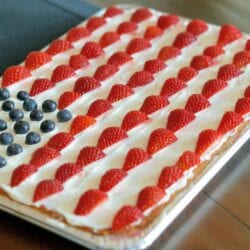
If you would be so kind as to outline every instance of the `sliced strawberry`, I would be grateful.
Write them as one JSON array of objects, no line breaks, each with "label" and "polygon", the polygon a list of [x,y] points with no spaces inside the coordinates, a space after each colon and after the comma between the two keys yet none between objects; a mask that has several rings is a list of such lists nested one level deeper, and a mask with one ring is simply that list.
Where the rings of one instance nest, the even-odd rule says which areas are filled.
[{"label": "sliced strawberry", "polygon": [[249,38],[246,42],[245,49],[247,51],[249,51],[250,49],[250,40]]},{"label": "sliced strawberry", "polygon": [[178,73],[178,79],[179,79],[186,83],[187,82],[193,78],[198,74],[198,72],[195,68],[189,67],[188,66],[186,67],[181,68],[179,72]]},{"label": "sliced strawberry", "polygon": [[182,89],[186,87],[186,83],[181,80],[177,78],[171,78],[167,79],[162,87],[160,94],[162,96],[166,98],[170,97],[171,96],[176,93]]},{"label": "sliced strawberry", "polygon": [[208,27],[207,23],[202,20],[198,19],[193,19],[195,20],[190,21],[188,25],[187,26],[187,31],[190,32],[196,36],[197,36],[205,32],[206,30],[207,32]]},{"label": "sliced strawberry", "polygon": [[128,151],[127,155],[123,164],[123,169],[124,171],[128,171],[147,161],[151,159],[151,155],[149,154],[144,150],[140,148],[133,148]]},{"label": "sliced strawberry", "polygon": [[63,40],[57,39],[53,41],[50,45],[46,52],[51,55],[53,56],[60,53],[68,50],[72,48],[72,46],[70,42],[66,40]]},{"label": "sliced strawberry", "polygon": [[217,45],[224,46],[242,37],[242,33],[241,32],[236,26],[228,24],[222,26],[220,31],[217,43]]},{"label": "sliced strawberry", "polygon": [[67,34],[66,39],[67,40],[71,42],[74,42],[84,38],[90,35],[92,33],[89,30],[84,27],[75,27],[71,29],[70,29]]},{"label": "sliced strawberry", "polygon": [[133,13],[131,17],[131,21],[134,22],[138,23],[143,21],[151,17],[152,15],[151,11],[149,9],[145,8],[141,8],[139,9],[138,9]]},{"label": "sliced strawberry", "polygon": [[17,82],[25,79],[31,76],[30,71],[24,67],[22,66],[14,65],[16,66],[11,66],[6,69],[3,74],[2,81],[2,87],[6,87],[13,84]]},{"label": "sliced strawberry", "polygon": [[146,39],[140,38],[135,38],[131,40],[128,45],[126,49],[126,53],[131,54],[129,55],[142,51],[151,47],[151,43]]},{"label": "sliced strawberry", "polygon": [[145,71],[152,72],[150,73],[154,74],[162,70],[166,67],[166,64],[161,60],[157,58],[157,59],[148,60],[144,65],[144,66],[143,70]]},{"label": "sliced strawberry", "polygon": [[242,123],[244,120],[241,115],[233,111],[227,111],[229,112],[225,112],[223,116],[217,129],[217,131],[221,133],[222,134],[224,134],[232,130]]},{"label": "sliced strawberry", "polygon": [[115,6],[111,6],[107,8],[103,16],[106,18],[109,18],[123,13],[123,10]]},{"label": "sliced strawberry", "polygon": [[131,87],[132,88],[140,87],[148,84],[154,80],[154,78],[153,74],[147,71],[142,70],[142,71],[135,72],[130,78],[127,84],[127,86]]},{"label": "sliced strawberry", "polygon": [[98,140],[97,145],[99,148],[104,149],[105,149],[114,144],[121,141],[122,140],[126,139],[128,136],[125,130],[122,129],[118,127],[109,127],[105,129],[104,129],[101,134]]},{"label": "sliced strawberry", "polygon": [[162,35],[163,34],[163,30],[160,27],[156,26],[151,26],[147,27],[147,28],[144,34],[144,38],[150,40],[154,39]]},{"label": "sliced strawberry", "polygon": [[179,48],[172,46],[166,46],[164,47],[160,50],[160,51],[158,55],[158,58],[162,60],[162,61],[166,61],[170,59],[172,59],[176,57],[181,54],[181,52]]},{"label": "sliced strawberry", "polygon": [[186,103],[185,109],[193,113],[196,113],[210,106],[211,105],[210,103],[204,95],[200,94],[192,94],[188,99]]},{"label": "sliced strawberry", "polygon": [[225,52],[223,48],[223,47],[216,45],[212,45],[214,46],[210,46],[205,49],[203,53],[206,56],[208,56],[212,58],[215,58],[222,54],[226,53]]},{"label": "sliced strawberry", "polygon": [[249,86],[245,89],[244,93],[244,97],[246,97],[250,98],[250,86]]},{"label": "sliced strawberry", "polygon": [[47,146],[52,147],[58,150],[59,151],[63,150],[66,147],[74,140],[74,138],[70,133],[64,132],[60,132],[54,135],[54,136],[50,138],[47,144]]},{"label": "sliced strawberry", "polygon": [[136,206],[142,211],[145,211],[158,203],[165,195],[165,191],[160,188],[156,186],[148,186],[141,190],[138,196],[137,202]]},{"label": "sliced strawberry", "polygon": [[194,56],[190,64],[190,66],[198,70],[198,71],[209,67],[212,65],[212,58],[208,56],[202,55],[197,55],[199,56]]},{"label": "sliced strawberry", "polygon": [[113,107],[111,103],[107,100],[103,99],[99,99],[97,100],[92,103],[91,104],[88,110],[87,115],[95,118],[106,112],[112,108]]},{"label": "sliced strawberry", "polygon": [[59,152],[56,148],[47,146],[43,146],[34,151],[31,158],[30,163],[31,164],[37,167],[39,167],[47,163],[60,156],[60,150]]},{"label": "sliced strawberry", "polygon": [[120,169],[111,169],[107,171],[102,177],[99,185],[99,189],[104,192],[108,192],[109,191],[120,182],[127,176],[127,174],[124,170]]},{"label": "sliced strawberry", "polygon": [[30,96],[34,96],[39,94],[51,88],[55,87],[55,83],[48,79],[42,78],[40,79],[38,79],[34,81],[31,87],[30,92]]},{"label": "sliced strawberry", "polygon": [[176,15],[162,15],[164,16],[160,16],[157,22],[157,26],[158,26],[162,29],[164,30],[168,28],[173,25],[177,24],[179,21],[179,17]]},{"label": "sliced strawberry", "polygon": [[242,73],[241,72],[234,64],[226,64],[228,65],[221,66],[218,72],[217,78],[221,79],[226,81],[238,76]]},{"label": "sliced strawberry", "polygon": [[51,61],[51,57],[48,53],[40,51],[33,51],[28,54],[25,60],[25,67],[30,70],[32,70],[36,69],[45,64]]},{"label": "sliced strawberry", "polygon": [[242,99],[238,99],[235,106],[235,112],[241,115],[244,115],[250,112],[250,98],[240,98]]},{"label": "sliced strawberry", "polygon": [[78,78],[79,79],[75,82],[74,91],[82,95],[95,89],[100,87],[101,85],[101,84],[96,78],[88,76],[85,76]]},{"label": "sliced strawberry", "polygon": [[211,129],[206,129],[199,133],[198,139],[196,145],[195,153],[199,155],[200,155],[206,151],[219,137],[220,134],[215,130]]},{"label": "sliced strawberry", "polygon": [[91,163],[101,159],[105,157],[105,154],[100,148],[92,146],[89,146],[82,148],[77,158],[77,160],[76,164],[80,165],[81,166],[85,166]]},{"label": "sliced strawberry", "polygon": [[81,166],[74,163],[66,163],[62,165],[57,169],[57,170],[55,174],[55,179],[56,179],[63,183],[67,181],[68,179],[77,174],[81,172],[82,171],[82,167]]},{"label": "sliced strawberry", "polygon": [[171,111],[168,118],[167,125],[167,129],[172,131],[175,132],[177,131],[188,124],[195,119],[195,115],[191,112],[184,109],[177,109],[172,111]]},{"label": "sliced strawberry", "polygon": [[239,68],[245,67],[246,65],[250,63],[250,51],[241,51],[241,52],[236,53],[233,59],[233,64]]},{"label": "sliced strawberry", "polygon": [[63,93],[60,97],[58,101],[58,109],[60,110],[64,109],[74,102],[75,101],[80,97],[80,94],[76,92],[72,91],[67,91]]},{"label": "sliced strawberry", "polygon": [[117,33],[120,35],[121,35],[134,32],[138,27],[136,23],[135,22],[128,21],[120,23],[117,29]]},{"label": "sliced strawberry", "polygon": [[88,58],[87,58],[84,56],[80,54],[76,54],[78,55],[72,55],[69,60],[69,65],[72,69],[77,70],[81,68],[83,68],[89,65],[89,63]]},{"label": "sliced strawberry", "polygon": [[101,38],[99,42],[100,46],[103,48],[104,48],[118,41],[119,39],[120,41],[120,37],[118,33],[116,32],[110,31],[105,33],[104,33]]},{"label": "sliced strawberry", "polygon": [[76,116],[72,122],[71,124],[70,131],[70,132],[73,136],[81,132],[95,123],[96,123],[96,120],[92,117],[87,116],[83,115],[79,116]]},{"label": "sliced strawberry", "polygon": [[220,91],[227,87],[228,85],[226,81],[219,79],[212,79],[208,81],[204,84],[204,85],[202,89],[202,94],[207,98],[209,98]]},{"label": "sliced strawberry", "polygon": [[35,191],[34,192],[33,198],[33,202],[36,202],[49,197],[50,196],[59,192],[63,190],[63,186],[61,182],[59,180],[55,179],[50,179],[52,180],[44,180],[39,183],[36,187]]},{"label": "sliced strawberry", "polygon": [[113,85],[111,90],[107,98],[107,100],[113,103],[120,100],[125,98],[133,94],[135,92],[129,86],[120,84],[117,84]]},{"label": "sliced strawberry", "polygon": [[102,48],[98,43],[94,42],[90,42],[92,41],[85,43],[85,44],[82,49],[81,52],[81,54],[85,56],[86,58],[91,59],[95,58],[103,54],[104,52]]},{"label": "sliced strawberry", "polygon": [[173,45],[174,46],[180,49],[184,48],[185,47],[186,47],[191,44],[195,41],[196,41],[196,36],[192,33],[188,32],[184,32],[179,34],[178,34],[175,39]]},{"label": "sliced strawberry", "polygon": [[140,111],[145,113],[145,114],[149,115],[155,112],[156,111],[165,107],[169,104],[169,101],[164,97],[155,95],[151,95],[151,96],[146,97],[140,109]]},{"label": "sliced strawberry", "polygon": [[14,169],[12,174],[10,183],[11,187],[15,187],[19,185],[31,175],[36,172],[37,172],[37,167],[31,164],[23,164]]},{"label": "sliced strawberry", "polygon": [[177,138],[174,134],[173,132],[163,128],[159,128],[159,129],[154,130],[150,135],[147,146],[147,151],[149,154],[153,154],[164,148],[173,143],[177,140]]},{"label": "sliced strawberry", "polygon": [[56,67],[53,72],[51,78],[51,80],[55,83],[59,82],[75,75],[75,73],[73,69],[70,66],[66,65],[60,65]]},{"label": "sliced strawberry", "polygon": [[121,51],[122,52],[118,52],[114,53],[110,58],[109,57],[108,64],[116,65],[114,66],[119,67],[124,64],[132,60],[133,59],[130,55],[126,53]]},{"label": "sliced strawberry", "polygon": [[113,220],[112,225],[112,229],[115,230],[119,230],[123,229],[127,227],[131,224],[136,222],[142,218],[143,216],[143,212],[142,214],[141,210],[136,207],[128,205],[127,206],[123,206],[116,214]]},{"label": "sliced strawberry", "polygon": [[104,64],[106,65],[102,65],[98,67],[94,75],[94,79],[95,78],[100,81],[103,81],[109,78],[113,75],[118,71],[118,69],[115,65],[111,64]]},{"label": "sliced strawberry", "polygon": [[181,168],[182,170],[186,170],[194,166],[199,164],[200,163],[200,159],[198,155],[190,151],[185,151],[179,158],[177,162],[177,166]]},{"label": "sliced strawberry", "polygon": [[93,31],[97,29],[106,24],[106,22],[105,18],[101,17],[93,17],[89,18],[89,19],[86,26],[88,30],[92,32]]}]

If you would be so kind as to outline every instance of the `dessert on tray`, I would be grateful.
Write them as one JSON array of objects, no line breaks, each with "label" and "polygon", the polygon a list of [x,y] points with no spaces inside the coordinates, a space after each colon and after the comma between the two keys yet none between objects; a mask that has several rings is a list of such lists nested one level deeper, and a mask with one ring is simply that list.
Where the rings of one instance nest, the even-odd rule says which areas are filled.
[{"label": "dessert on tray", "polygon": [[228,24],[218,27],[197,19],[191,20],[145,8],[121,9],[117,7],[109,7],[100,15],[92,17],[78,26],[69,30],[67,34],[55,40],[43,50],[30,52],[25,59],[24,63],[7,68],[1,78],[0,101],[0,194],[66,223],[71,226],[99,234],[115,233],[124,230],[132,231],[136,228],[143,228],[155,219],[165,207],[201,173],[216,154],[222,152],[249,126],[250,98],[250,41],[237,27]]}]

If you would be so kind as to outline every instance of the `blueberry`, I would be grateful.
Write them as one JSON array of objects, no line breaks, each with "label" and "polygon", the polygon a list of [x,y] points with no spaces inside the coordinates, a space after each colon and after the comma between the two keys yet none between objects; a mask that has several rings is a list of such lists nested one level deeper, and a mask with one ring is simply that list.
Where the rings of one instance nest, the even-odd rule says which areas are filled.
[{"label": "blueberry", "polygon": [[28,145],[31,145],[36,144],[40,142],[41,138],[39,134],[35,132],[31,132],[27,134],[26,137],[25,143]]},{"label": "blueberry", "polygon": [[7,163],[4,157],[0,156],[0,168],[4,167]]},{"label": "blueberry", "polygon": [[16,121],[23,119],[24,115],[22,110],[18,109],[13,109],[15,110],[12,110],[9,112],[9,116],[11,120]]},{"label": "blueberry", "polygon": [[31,111],[30,115],[30,119],[33,121],[41,121],[43,118],[43,112],[40,110],[34,110],[32,111]]},{"label": "blueberry", "polygon": [[44,133],[50,132],[54,130],[55,128],[55,122],[51,120],[48,119],[48,120],[43,121],[40,126],[40,130]]},{"label": "blueberry", "polygon": [[37,108],[37,104],[35,100],[33,99],[27,98],[29,99],[26,99],[23,103],[23,109],[27,111],[31,111],[36,109]]},{"label": "blueberry", "polygon": [[22,101],[23,101],[29,98],[29,96],[28,92],[24,91],[19,91],[17,94],[17,99],[21,100]]},{"label": "blueberry", "polygon": [[42,105],[42,108],[45,113],[46,111],[46,113],[55,111],[57,107],[57,105],[55,101],[48,99],[50,100],[45,100]]},{"label": "blueberry", "polygon": [[5,133],[1,133],[0,136],[0,144],[4,145],[8,145],[12,143],[13,142],[13,138],[12,134],[11,134],[7,132],[3,132]]},{"label": "blueberry", "polygon": [[7,129],[7,125],[6,121],[5,121],[1,119],[0,120],[0,131],[3,131]]},{"label": "blueberry", "polygon": [[66,122],[72,119],[72,115],[70,111],[68,110],[60,110],[57,114],[57,118],[59,122]]},{"label": "blueberry", "polygon": [[15,107],[15,103],[13,101],[9,100],[5,101],[4,101],[2,105],[2,110],[8,112],[14,109]]},{"label": "blueberry", "polygon": [[8,89],[4,88],[0,89],[0,101],[6,100],[10,97],[10,93]]},{"label": "blueberry", "polygon": [[29,130],[30,127],[28,122],[21,120],[19,121],[17,121],[14,125],[14,130],[16,134],[26,134]]},{"label": "blueberry", "polygon": [[22,146],[20,144],[14,143],[12,144],[7,147],[7,155],[10,156],[16,155],[22,152],[23,150]]}]

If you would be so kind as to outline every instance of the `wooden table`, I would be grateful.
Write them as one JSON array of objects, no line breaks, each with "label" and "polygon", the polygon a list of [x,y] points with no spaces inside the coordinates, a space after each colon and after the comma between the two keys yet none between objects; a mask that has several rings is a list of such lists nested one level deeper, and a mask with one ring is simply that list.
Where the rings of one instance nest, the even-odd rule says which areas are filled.
[{"label": "wooden table", "polygon": [[[193,201],[174,222],[149,249],[151,250],[186,249],[198,250],[203,249],[232,249],[241,250],[250,249],[250,153],[249,155],[250,142],[249,141],[244,146],[230,161],[222,170]],[[250,33],[249,17],[250,11],[250,7],[249,0],[222,0],[218,1],[200,0],[170,0],[166,1],[154,0],[149,1],[127,0],[122,2],[129,3],[146,4],[152,7],[190,17],[199,17],[204,19],[209,22],[221,24],[230,22],[236,24],[244,31]],[[2,212],[0,212],[0,249],[23,250],[55,250],[53,249],[68,250],[84,249],[77,245]],[[109,1],[92,0],[91,3],[95,3],[103,6],[109,4],[117,3],[123,1]]]}]

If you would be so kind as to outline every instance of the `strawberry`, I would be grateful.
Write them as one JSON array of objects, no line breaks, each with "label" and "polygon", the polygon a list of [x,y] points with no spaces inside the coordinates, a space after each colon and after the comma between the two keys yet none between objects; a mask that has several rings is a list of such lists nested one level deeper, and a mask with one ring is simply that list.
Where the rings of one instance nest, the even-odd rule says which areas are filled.
[{"label": "strawberry", "polygon": [[221,79],[226,81],[238,76],[242,73],[241,72],[234,64],[226,64],[228,65],[221,66],[218,72],[217,78]]},{"label": "strawberry", "polygon": [[211,129],[207,129],[200,132],[196,145],[195,153],[198,155],[200,155],[204,153],[219,137],[219,133],[215,130]]},{"label": "strawberry", "polygon": [[117,52],[112,55],[108,60],[108,64],[111,64],[117,67],[119,67],[124,64],[132,60],[133,59],[130,55],[126,53],[121,51],[122,52]]},{"label": "strawberry", "polygon": [[202,93],[206,98],[210,98],[211,97],[218,92],[222,90],[226,87],[228,86],[227,82],[223,80],[219,79],[212,79],[208,81],[204,84],[204,85],[202,89]]},{"label": "strawberry", "polygon": [[136,23],[134,22],[127,21],[125,22],[120,23],[117,29],[117,33],[120,35],[121,35],[134,32],[138,27]]},{"label": "strawberry", "polygon": [[103,54],[104,52],[102,48],[98,43],[94,42],[90,42],[92,41],[85,43],[85,44],[82,49],[81,52],[81,54],[85,56],[86,58],[91,59],[95,58]]},{"label": "strawberry", "polygon": [[14,65],[9,67],[4,71],[2,79],[2,87],[6,87],[15,83],[31,76],[30,71],[24,67],[22,66]]},{"label": "strawberry", "polygon": [[197,36],[205,32],[206,30],[207,32],[208,27],[207,23],[202,20],[198,19],[193,19],[195,20],[190,21],[188,25],[187,26],[187,32],[189,32],[195,35],[196,36]]},{"label": "strawberry", "polygon": [[250,112],[250,98],[240,98],[242,99],[238,99],[235,106],[235,112],[241,115],[244,115]]},{"label": "strawberry", "polygon": [[105,18],[101,17],[95,17],[97,16],[93,17],[89,18],[89,19],[86,26],[89,31],[91,32],[97,29],[106,24],[106,22]]},{"label": "strawberry", "polygon": [[186,47],[191,44],[195,41],[196,41],[196,36],[192,33],[188,32],[184,32],[179,34],[178,34],[175,39],[173,45],[174,46],[180,49],[184,48],[185,47]]},{"label": "strawberry", "polygon": [[129,55],[134,54],[143,50],[147,49],[151,47],[151,43],[147,40],[143,38],[135,38],[131,40],[128,45],[126,49],[126,53],[131,54]]},{"label": "strawberry", "polygon": [[146,97],[140,109],[140,111],[145,113],[145,114],[149,115],[155,112],[156,111],[165,107],[169,104],[169,101],[164,97],[155,95],[151,95],[151,96]]},{"label": "strawberry", "polygon": [[79,116],[76,116],[72,122],[71,124],[70,131],[70,132],[73,136],[84,130],[89,127],[95,123],[96,123],[96,120],[94,118],[83,115]]},{"label": "strawberry", "polygon": [[213,59],[219,56],[220,55],[225,53],[224,49],[223,48],[223,47],[216,45],[212,45],[214,46],[210,46],[205,49],[203,53],[204,55],[212,58]]},{"label": "strawberry", "polygon": [[133,13],[131,17],[131,21],[134,22],[138,23],[143,21],[151,17],[152,15],[151,11],[149,9],[145,8],[140,8],[138,9]]},{"label": "strawberry", "polygon": [[148,84],[154,80],[154,76],[150,72],[142,70],[142,71],[135,72],[130,78],[127,84],[127,86],[131,87],[132,88],[140,87]]},{"label": "strawberry", "polygon": [[121,128],[127,131],[128,131],[133,128],[143,123],[149,119],[146,114],[140,111],[135,110],[128,112],[124,117],[121,126]]},{"label": "strawberry", "polygon": [[194,153],[190,151],[185,151],[179,158],[176,165],[183,170],[187,170],[192,167],[199,164],[200,163],[200,159],[199,156]]},{"label": "strawberry", "polygon": [[63,188],[62,184],[59,180],[55,179],[50,179],[52,180],[44,180],[39,183],[36,187],[35,191],[34,192],[33,198],[33,202],[36,202],[46,198],[63,190]]},{"label": "strawberry", "polygon": [[108,18],[118,15],[123,13],[123,10],[119,8],[118,8],[115,6],[111,6],[107,8],[103,16],[103,17]]},{"label": "strawberry", "polygon": [[121,141],[122,140],[126,139],[128,136],[126,132],[122,129],[118,127],[109,127],[105,129],[104,129],[101,134],[98,140],[97,145],[99,148],[104,149],[105,149],[114,144]]},{"label": "strawberry", "polygon": [[120,169],[111,169],[107,171],[102,177],[99,185],[99,189],[104,192],[108,192],[109,191],[120,182],[127,176],[127,174],[124,170]]},{"label": "strawberry", "polygon": [[154,39],[162,35],[163,34],[163,30],[160,27],[156,26],[151,26],[147,27],[147,28],[144,34],[144,38],[150,40]]},{"label": "strawberry", "polygon": [[192,94],[188,99],[186,103],[185,109],[193,113],[196,113],[210,106],[211,105],[210,103],[204,95],[200,94]]},{"label": "strawberry", "polygon": [[250,51],[243,51],[236,53],[233,59],[233,64],[237,67],[239,68],[244,67],[248,64],[250,63]]},{"label": "strawberry", "polygon": [[177,181],[183,176],[183,170],[178,166],[169,166],[171,167],[166,167],[163,169],[162,170],[158,180],[157,186],[163,190],[168,188]]},{"label": "strawberry", "polygon": [[224,134],[232,130],[242,123],[244,120],[241,115],[233,111],[227,111],[229,112],[225,112],[223,116],[217,129],[217,131],[221,133],[222,134]]},{"label": "strawberry", "polygon": [[133,223],[137,222],[139,220],[143,217],[143,214],[139,208],[133,206],[127,205],[128,206],[123,206],[116,214],[113,220],[112,225],[112,229],[115,230],[120,230],[128,226]]},{"label": "strawberry", "polygon": [[78,55],[72,55],[69,60],[69,65],[72,69],[77,70],[81,68],[83,68],[89,65],[89,63],[88,59],[84,56],[80,54],[76,54]]},{"label": "strawberry", "polygon": [[200,70],[204,69],[211,66],[212,64],[212,58],[208,56],[204,55],[197,55],[199,56],[194,56],[190,64],[190,66],[194,68],[199,71]]},{"label": "strawberry", "polygon": [[162,61],[166,61],[170,59],[172,59],[176,57],[181,54],[181,52],[179,48],[172,46],[166,46],[164,47],[160,50],[160,51],[158,55],[158,58],[162,60]]},{"label": "strawberry", "polygon": [[128,151],[128,152],[124,162],[123,165],[122,169],[125,171],[128,171],[149,160],[151,159],[151,155],[149,154],[144,150],[140,148],[133,148]]},{"label": "strawberry", "polygon": [[186,83],[187,82],[193,78],[198,74],[198,72],[195,68],[189,67],[188,66],[186,67],[181,68],[179,72],[178,73],[178,79],[179,79]]},{"label": "strawberry", "polygon": [[156,186],[148,186],[141,190],[138,196],[137,202],[136,205],[140,210],[144,212],[145,211],[158,203],[165,195],[165,191],[160,188]]},{"label": "strawberry", "polygon": [[246,97],[250,98],[250,86],[249,86],[245,89],[244,93],[244,97]]},{"label": "strawberry", "polygon": [[242,33],[241,32],[236,26],[228,24],[222,26],[220,31],[217,43],[217,45],[224,46],[242,37]]},{"label": "strawberry", "polygon": [[49,54],[53,56],[60,53],[68,50],[72,48],[73,48],[70,42],[66,40],[63,40],[57,39],[53,41],[50,45],[46,51]]},{"label": "strawberry", "polygon": [[152,132],[149,137],[147,147],[147,151],[149,154],[153,154],[159,151],[164,148],[173,143],[177,140],[177,138],[174,134],[174,133],[170,131],[163,128],[160,128],[153,131]]},{"label": "strawberry", "polygon": [[127,97],[133,94],[135,92],[129,86],[120,84],[116,84],[114,85],[113,85],[111,90],[107,98],[107,100],[111,102],[112,103],[118,101]]},{"label": "strawberry", "polygon": [[75,101],[80,97],[80,94],[76,92],[72,91],[68,91],[64,92],[59,98],[58,103],[58,109],[60,110],[64,109],[74,102]]},{"label": "strawberry", "polygon": [[154,74],[162,70],[166,67],[166,65],[163,60],[157,59],[151,59],[153,60],[148,60],[144,65],[144,66],[143,70],[145,71],[152,72],[150,73]]},{"label": "strawberry", "polygon": [[56,148],[47,146],[43,146],[34,151],[31,158],[30,163],[31,164],[37,167],[39,167],[46,164],[47,163],[60,156],[60,150],[59,152]]},{"label": "strawberry", "polygon": [[86,215],[93,211],[95,208],[99,206],[108,199],[108,195],[104,192],[100,190],[96,189],[91,189],[87,191],[80,197],[80,198],[76,207],[74,211],[74,214],[84,216],[82,215]]},{"label": "strawberry", "polygon": [[159,17],[157,22],[157,26],[164,30],[168,28],[173,25],[177,24],[179,21],[179,17],[176,15],[163,15]]},{"label": "strawberry", "polygon": [[186,86],[185,82],[177,78],[170,78],[168,79],[167,79],[162,87],[160,94],[162,96],[166,98],[167,98],[173,95],[181,90],[186,87]]},{"label": "strawberry", "polygon": [[247,51],[249,51],[250,49],[250,40],[249,38],[246,42],[245,49]]},{"label": "strawberry", "polygon": [[82,95],[95,89],[101,87],[101,84],[96,78],[88,76],[85,76],[78,78],[76,82],[75,83],[74,87],[74,91]]},{"label": "strawberry", "polygon": [[91,104],[87,112],[87,114],[88,116],[96,118],[97,117],[111,109],[113,107],[111,103],[107,100],[103,99],[99,99],[97,100],[92,103]]},{"label": "strawberry", "polygon": [[172,111],[171,111],[168,117],[167,125],[167,129],[172,131],[175,132],[177,131],[188,124],[195,119],[195,115],[191,112],[184,109],[177,109]]},{"label": "strawberry", "polygon": [[42,79],[36,79],[33,83],[30,90],[30,96],[34,96],[39,94],[51,88],[55,87],[55,83],[50,80],[45,78],[40,78]]},{"label": "strawberry", "polygon": [[54,136],[50,138],[47,144],[47,146],[52,147],[58,150],[59,151],[63,150],[66,147],[74,140],[74,138],[70,133],[64,132],[60,132],[54,135]]},{"label": "strawberry", "polygon": [[83,148],[82,148],[77,158],[77,160],[76,164],[80,165],[81,166],[85,166],[91,163],[101,159],[105,157],[106,156],[105,154],[100,148],[92,146],[88,146]]},{"label": "strawberry", "polygon": [[99,42],[99,45],[103,48],[107,47],[112,44],[118,41],[119,39],[120,41],[120,37],[118,33],[113,31],[109,31],[109,32],[104,33],[101,38]]},{"label": "strawberry", "polygon": [[53,72],[51,78],[51,80],[55,83],[59,82],[75,75],[75,73],[73,69],[70,66],[66,65],[60,65],[56,67]]},{"label": "strawberry", "polygon": [[105,64],[107,65],[103,65],[99,66],[95,72],[94,77],[95,78],[100,81],[103,81],[109,78],[113,75],[118,71],[118,69],[115,65],[109,64]]},{"label": "strawberry", "polygon": [[13,170],[10,183],[11,187],[15,187],[19,185],[31,175],[36,172],[37,172],[37,167],[33,165],[29,164],[22,164]]},{"label": "strawberry", "polygon": [[92,33],[89,30],[84,27],[75,27],[71,29],[70,29],[67,34],[66,39],[66,40],[70,42],[74,42],[84,38],[90,35]]},{"label": "strawberry", "polygon": [[57,170],[55,174],[55,179],[59,180],[62,183],[66,182],[69,179],[73,176],[81,172],[82,171],[82,167],[74,163],[66,163],[62,165],[57,169]]},{"label": "strawberry", "polygon": [[33,51],[28,54],[25,60],[25,67],[30,70],[32,70],[36,69],[45,64],[51,61],[51,57],[48,53],[40,51]]}]

